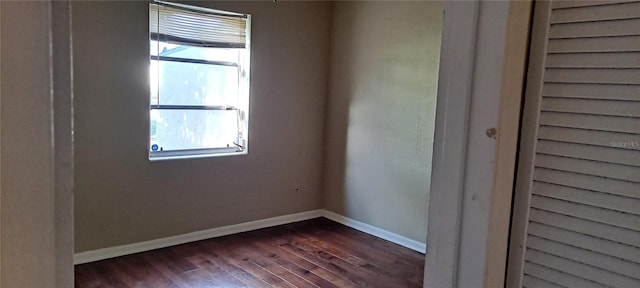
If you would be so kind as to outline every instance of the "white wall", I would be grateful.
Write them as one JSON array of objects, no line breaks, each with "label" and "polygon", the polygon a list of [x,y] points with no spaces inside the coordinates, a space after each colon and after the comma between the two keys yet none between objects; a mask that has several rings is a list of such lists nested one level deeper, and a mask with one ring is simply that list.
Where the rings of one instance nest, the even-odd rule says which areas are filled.
[{"label": "white wall", "polygon": [[401,235],[422,243],[426,241],[427,206],[429,195],[439,57],[442,23],[442,7],[440,2],[434,1],[397,2],[393,1],[354,1],[334,3],[331,42],[331,58],[328,107],[326,121],[323,206],[327,209],[351,218]]},{"label": "white wall", "polygon": [[322,147],[328,65],[330,5],[326,2],[198,2],[192,4],[252,14],[251,93],[249,134],[250,150],[249,155],[186,160],[149,162],[147,157],[148,141],[148,1],[78,1],[73,3],[73,27],[76,137],[75,186],[76,252],[85,251],[144,241],[227,225],[320,208]]}]

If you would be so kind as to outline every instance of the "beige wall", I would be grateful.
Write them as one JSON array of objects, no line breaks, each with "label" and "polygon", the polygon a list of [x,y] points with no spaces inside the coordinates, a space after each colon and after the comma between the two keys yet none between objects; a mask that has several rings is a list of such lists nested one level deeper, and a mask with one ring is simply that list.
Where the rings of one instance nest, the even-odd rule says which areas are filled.
[{"label": "beige wall", "polygon": [[275,216],[320,208],[323,127],[328,67],[330,4],[323,2],[197,2],[216,8],[252,13],[251,121],[249,131],[250,153],[243,156],[152,162],[147,160],[148,132],[148,2],[77,2],[73,3],[73,27],[75,99],[75,220],[77,252],[132,243]]},{"label": "beige wall", "polygon": [[358,2],[335,2],[333,12],[330,87],[326,124],[323,204],[325,208],[359,221],[387,230],[424,243],[427,232],[427,206],[429,193],[436,95],[442,24],[442,7],[440,2],[431,1],[397,2],[362,1]]},{"label": "beige wall", "polygon": [[73,147],[73,97],[71,47],[71,10],[70,1],[64,0],[51,1],[51,35],[53,96],[54,156],[55,221],[56,281],[56,287],[69,287],[73,286],[74,269],[72,265],[74,253],[73,212]]},{"label": "beige wall", "polygon": [[[1,33],[0,81],[1,85],[0,150],[2,157],[0,161],[1,178],[0,189],[1,208],[0,221],[0,269],[2,276],[0,287],[71,287],[73,283],[73,270],[72,263],[73,243],[68,235],[73,235],[71,218],[70,157],[64,146],[71,142],[70,99],[70,82],[62,79],[69,79],[69,30],[62,27],[70,20],[65,9],[67,2],[61,1],[52,4],[48,1],[0,1]],[[51,34],[57,35],[52,42]],[[58,125],[54,127],[52,120]]]},{"label": "beige wall", "polygon": [[[0,267],[3,275],[1,287],[39,287],[43,282],[46,287],[53,287],[54,277],[54,225],[52,147],[52,134],[50,120],[52,110],[49,78],[48,31],[50,24],[48,20],[49,2],[2,2],[2,30],[0,34],[2,38],[2,57],[1,61],[2,79],[2,113],[1,126],[2,182],[0,188],[1,193],[2,215],[2,251]],[[40,267],[28,273],[23,273],[26,267]]]}]

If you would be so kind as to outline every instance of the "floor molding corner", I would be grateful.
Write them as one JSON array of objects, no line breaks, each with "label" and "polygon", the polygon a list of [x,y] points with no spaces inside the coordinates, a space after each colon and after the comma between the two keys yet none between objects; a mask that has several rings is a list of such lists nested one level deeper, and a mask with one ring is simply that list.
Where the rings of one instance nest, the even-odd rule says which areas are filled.
[{"label": "floor molding corner", "polygon": [[322,216],[336,222],[360,231],[386,240],[424,254],[426,251],[426,243],[422,243],[398,234],[364,223],[327,210],[322,209],[321,212]]}]

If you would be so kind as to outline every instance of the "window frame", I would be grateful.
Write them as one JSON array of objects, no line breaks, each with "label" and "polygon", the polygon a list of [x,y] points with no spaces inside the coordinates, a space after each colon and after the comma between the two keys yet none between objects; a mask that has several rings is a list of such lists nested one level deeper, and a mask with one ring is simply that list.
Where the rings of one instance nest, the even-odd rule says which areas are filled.
[{"label": "window frame", "polygon": [[[238,74],[237,94],[238,106],[207,105],[166,105],[158,103],[153,104],[153,97],[149,96],[148,143],[147,149],[149,161],[158,161],[180,159],[188,159],[210,157],[235,156],[248,154],[248,144],[250,92],[251,18],[251,14],[218,10],[161,1],[151,1],[150,5],[168,6],[172,8],[205,15],[244,18],[246,35],[244,47],[239,53],[238,62],[219,61],[180,57],[175,57],[149,54],[149,65],[155,61],[160,66],[161,61],[232,67],[236,67]],[[164,150],[153,150],[151,139],[153,127],[151,116],[153,110],[177,110],[208,111],[237,111],[237,123],[238,123],[236,140],[232,142],[235,146],[221,147],[199,148]],[[159,43],[172,43],[159,37],[159,33],[154,33],[149,29],[149,46],[153,40]],[[212,48],[206,45],[189,45],[185,43],[178,43],[182,46],[206,48]],[[221,47],[212,47],[214,48],[240,48],[238,47]],[[149,85],[152,85],[150,77]]]}]

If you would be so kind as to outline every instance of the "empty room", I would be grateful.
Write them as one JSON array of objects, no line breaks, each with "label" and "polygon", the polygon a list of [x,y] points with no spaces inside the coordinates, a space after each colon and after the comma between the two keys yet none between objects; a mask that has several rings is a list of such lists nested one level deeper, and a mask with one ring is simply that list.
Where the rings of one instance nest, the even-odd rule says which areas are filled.
[{"label": "empty room", "polygon": [[120,287],[487,287],[640,287],[640,77],[640,0],[464,1],[118,1],[35,0],[31,1],[0,1],[0,288]]},{"label": "empty room", "polygon": [[86,2],[71,3],[74,94],[74,209],[76,286],[177,287],[352,287],[359,286],[422,287],[428,206],[442,22],[441,2],[200,2]]}]

